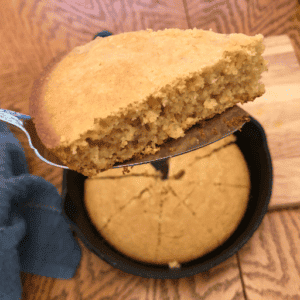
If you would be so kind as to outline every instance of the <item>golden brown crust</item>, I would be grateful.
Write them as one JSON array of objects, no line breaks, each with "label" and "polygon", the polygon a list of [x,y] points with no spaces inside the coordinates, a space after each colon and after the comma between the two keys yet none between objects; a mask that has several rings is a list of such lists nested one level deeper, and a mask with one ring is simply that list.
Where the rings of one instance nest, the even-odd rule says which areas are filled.
[{"label": "golden brown crust", "polygon": [[43,100],[44,99],[45,91],[51,73],[57,65],[60,60],[68,53],[65,51],[60,54],[56,57],[47,65],[43,71],[35,81],[32,87],[32,92],[30,98],[29,109],[29,113],[32,118],[34,124],[39,137],[45,146],[49,149],[53,148],[59,145],[60,139],[60,135],[56,133],[54,129],[51,125],[49,112],[45,108],[45,104]]},{"label": "golden brown crust", "polygon": [[[76,47],[65,56],[55,68],[47,67],[52,72],[49,79],[39,82],[48,88],[37,91],[42,94],[38,97],[44,101],[43,107],[39,107],[40,113],[49,122],[50,115],[45,112],[44,107],[51,115],[51,127],[44,128],[51,130],[49,138],[45,131],[45,141],[49,146],[58,145],[58,134],[61,138],[60,143],[68,146],[89,130],[93,130],[94,120],[105,120],[108,116],[115,115],[120,116],[120,110],[127,112],[129,105],[136,105],[148,101],[150,106],[167,93],[173,94],[176,89],[183,90],[187,89],[184,81],[195,76],[195,87],[199,88],[204,84],[204,80],[193,74],[204,72],[207,67],[211,68],[217,65],[221,68],[232,60],[238,60],[235,53],[240,53],[246,57],[251,50],[258,58],[262,49],[262,35],[252,37],[240,34],[225,35],[207,31],[193,30],[166,29],[158,32],[146,31],[128,32],[105,38],[98,38],[82,46]],[[212,107],[216,101],[206,95],[203,99],[203,106],[207,109]],[[211,70],[207,70],[208,76],[207,80],[211,81],[218,73],[210,75]],[[145,121],[155,119],[155,114],[144,117]],[[224,57],[225,53],[231,54],[230,59]],[[179,128],[173,128],[170,132],[178,132]]]}]

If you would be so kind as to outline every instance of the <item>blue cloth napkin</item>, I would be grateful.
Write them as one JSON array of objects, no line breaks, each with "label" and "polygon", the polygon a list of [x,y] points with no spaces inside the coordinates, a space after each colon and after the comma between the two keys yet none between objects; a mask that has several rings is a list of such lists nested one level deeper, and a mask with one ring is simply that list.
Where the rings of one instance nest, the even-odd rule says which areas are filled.
[{"label": "blue cloth napkin", "polygon": [[63,217],[61,205],[62,201],[61,197],[57,190],[52,184],[41,177],[29,174],[24,151],[18,141],[11,132],[5,122],[0,121],[0,246],[0,300],[14,300],[21,299],[22,291],[22,286],[20,278],[20,271],[50,277],[62,279],[68,279],[73,277],[80,262],[81,256],[81,249],[73,237],[71,229]]}]

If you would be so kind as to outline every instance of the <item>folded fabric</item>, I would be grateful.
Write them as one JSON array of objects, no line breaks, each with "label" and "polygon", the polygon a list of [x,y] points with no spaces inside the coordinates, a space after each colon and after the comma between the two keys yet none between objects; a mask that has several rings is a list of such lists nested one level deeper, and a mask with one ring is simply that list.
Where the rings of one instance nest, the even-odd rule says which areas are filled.
[{"label": "folded fabric", "polygon": [[0,121],[0,238],[0,299],[18,300],[22,297],[22,286],[20,278],[20,271],[38,275],[62,279],[68,279],[73,277],[80,262],[81,256],[81,250],[74,238],[71,230],[63,216],[61,207],[62,199],[56,188],[52,184],[41,177],[29,174],[24,152],[18,141],[11,132],[5,122]]}]

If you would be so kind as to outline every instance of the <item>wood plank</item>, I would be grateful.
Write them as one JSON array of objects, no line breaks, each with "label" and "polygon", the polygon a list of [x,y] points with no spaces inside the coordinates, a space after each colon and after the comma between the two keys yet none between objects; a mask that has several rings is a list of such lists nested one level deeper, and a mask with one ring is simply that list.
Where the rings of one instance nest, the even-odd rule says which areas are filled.
[{"label": "wood plank", "polygon": [[288,35],[290,38],[295,49],[296,55],[300,64],[300,7],[297,0],[279,0],[275,1],[271,0],[229,0],[225,1],[217,0],[213,1],[199,0],[185,0],[186,4],[187,20],[189,28],[201,28],[207,30],[211,28],[213,31],[221,33],[242,33],[250,35],[254,35],[260,33],[267,37],[277,35]]},{"label": "wood plank", "polygon": [[261,225],[246,245],[240,250],[238,254],[241,265],[242,275],[245,286],[245,291],[247,300],[262,300],[300,299],[300,210],[296,209],[276,212],[268,212]]},{"label": "wood plank", "polygon": [[217,299],[240,300],[245,300],[240,277],[236,255],[219,265],[206,272],[185,278],[179,279],[149,279],[128,274],[112,267],[103,261],[85,247],[79,239],[78,241],[83,253],[79,267],[74,278],[67,280],[54,279],[36,275],[29,274],[24,278],[23,299],[41,299],[45,300],[56,299],[74,300],[85,299],[95,299],[99,300],[104,299],[120,300],[139,299],[139,300],[184,299],[194,300],[198,299],[213,300]]}]

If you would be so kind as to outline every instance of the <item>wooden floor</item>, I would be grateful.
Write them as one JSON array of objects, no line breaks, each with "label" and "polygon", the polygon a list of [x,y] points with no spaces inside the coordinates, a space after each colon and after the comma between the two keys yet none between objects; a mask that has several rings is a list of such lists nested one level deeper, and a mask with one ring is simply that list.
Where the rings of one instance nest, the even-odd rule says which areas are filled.
[{"label": "wooden floor", "polygon": [[[244,33],[250,35],[261,33],[267,37],[281,35],[287,35],[292,43],[297,60],[300,64],[300,7],[297,0],[155,0],[76,0],[2,0],[0,7],[0,107],[29,114],[29,96],[33,82],[49,61],[60,53],[90,41],[95,34],[103,30],[110,30],[113,34],[150,28],[157,30],[168,28],[178,28],[182,29],[195,28],[209,29],[221,33]],[[273,188],[281,191],[277,200],[272,199],[271,208],[257,231],[248,243],[232,258],[207,272],[179,280],[162,280],[146,279],[129,275],[111,267],[85,248],[79,240],[83,253],[83,257],[75,277],[69,280],[62,280],[22,273],[23,299],[97,299],[128,300],[176,299],[180,300],[197,299],[246,299],[252,300],[287,299],[300,300],[300,207],[300,128],[299,124],[300,116],[299,100],[295,100],[293,114],[295,127],[284,151],[277,151],[276,164],[283,173],[277,174],[277,178],[284,178],[280,185],[275,182]],[[31,174],[41,176],[52,183],[61,194],[62,180],[62,170],[51,166],[39,160],[29,146],[25,135],[12,127],[13,131],[25,150]],[[290,196],[285,206],[275,205],[284,203],[286,189]],[[295,76],[295,88],[300,85]],[[273,61],[280,67],[281,62]],[[275,148],[281,146],[279,140]]]}]

